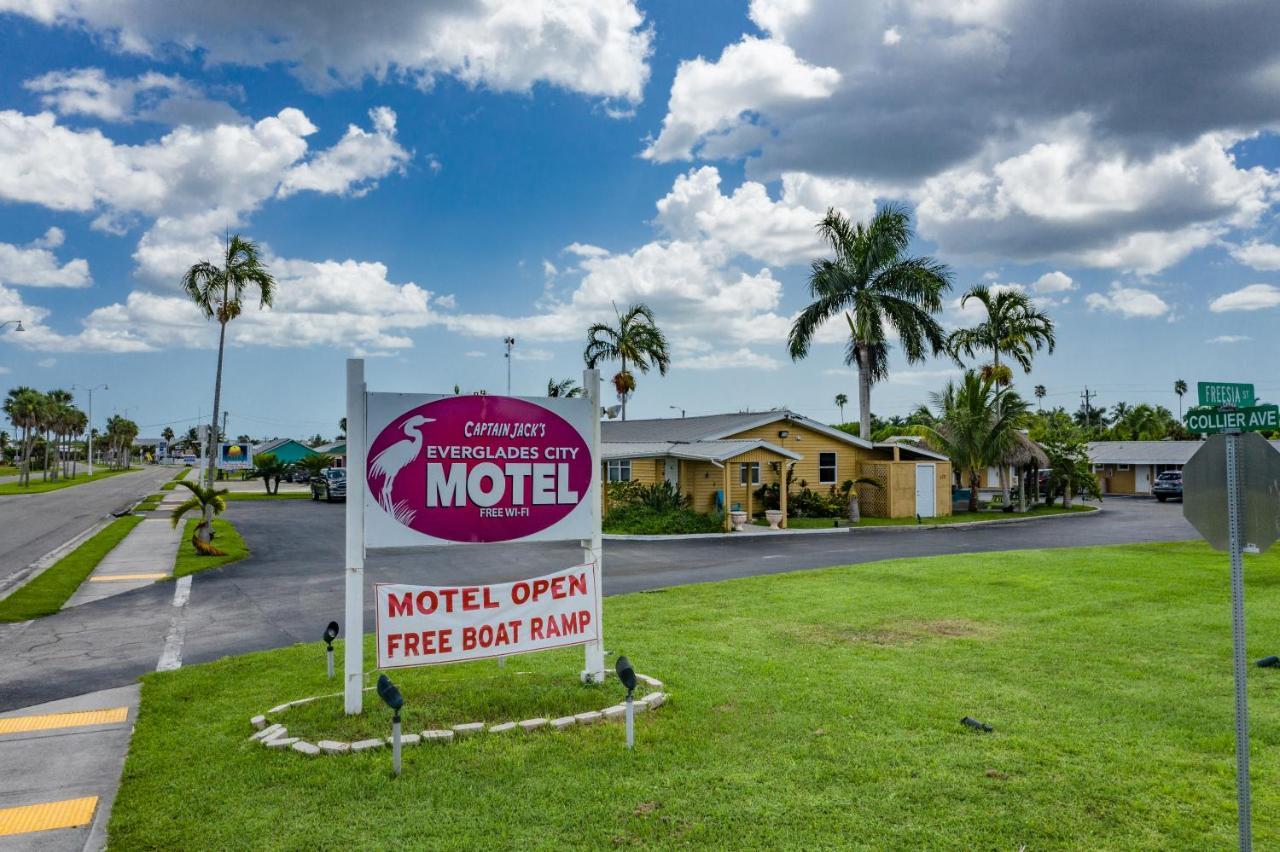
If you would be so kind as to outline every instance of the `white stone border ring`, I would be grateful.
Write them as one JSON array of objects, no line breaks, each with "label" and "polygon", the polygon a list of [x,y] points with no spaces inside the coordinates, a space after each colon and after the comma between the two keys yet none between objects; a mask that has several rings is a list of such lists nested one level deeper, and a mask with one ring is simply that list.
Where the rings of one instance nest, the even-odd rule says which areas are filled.
[{"label": "white stone border ring", "polygon": [[[552,719],[542,717],[491,724],[484,722],[460,723],[446,729],[433,729],[401,735],[402,747],[428,742],[444,744],[458,739],[483,733],[498,734],[515,731],[531,732],[543,728],[559,731],[577,725],[587,725],[623,719],[626,703],[610,705],[598,711],[588,711]],[[392,742],[390,737],[351,742],[324,740],[312,743],[297,737],[290,737],[285,725],[270,719],[290,708],[326,697],[339,697],[341,693],[326,696],[314,696],[281,704],[249,720],[255,731],[249,739],[260,743],[269,749],[282,750],[290,749],[305,755],[342,754],[380,749]],[[660,680],[638,673],[636,679],[653,690],[633,702],[633,710],[637,713],[656,709],[664,704],[668,697]]]}]

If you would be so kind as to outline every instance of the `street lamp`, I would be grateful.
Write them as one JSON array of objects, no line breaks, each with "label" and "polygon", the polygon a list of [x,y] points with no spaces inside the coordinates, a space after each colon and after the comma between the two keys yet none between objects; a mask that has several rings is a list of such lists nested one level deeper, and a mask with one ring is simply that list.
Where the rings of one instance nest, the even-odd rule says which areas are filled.
[{"label": "street lamp", "polygon": [[680,411],[681,418],[685,418],[685,409],[675,405],[668,405],[669,409],[676,410]]},{"label": "street lamp", "polygon": [[327,626],[323,635],[323,640],[326,645],[327,667],[327,674],[329,679],[332,679],[334,675],[334,655],[333,642],[339,634],[339,624],[335,621],[331,621]]},{"label": "street lamp", "polygon": [[511,396],[511,366],[512,350],[516,342],[514,337],[509,336],[504,338],[504,344],[506,349],[505,356],[507,363],[507,395]]},{"label": "street lamp", "polygon": [[25,329],[22,324],[22,320],[12,320],[0,322],[0,330],[3,330],[7,326],[12,324],[16,326],[14,332],[18,333],[25,332]]},{"label": "street lamp", "polygon": [[[87,453],[88,475],[91,480],[93,476],[93,393],[96,390],[109,390],[108,384],[104,384],[88,387],[79,386],[73,384],[72,390],[86,390],[89,398],[88,411],[88,448]],[[18,329],[21,330],[20,324]]]},{"label": "street lamp", "polygon": [[616,660],[615,668],[619,678],[623,685],[627,689],[625,718],[626,738],[626,749],[632,749],[634,744],[634,716],[633,693],[637,683],[637,678],[633,667],[626,656],[621,656]]},{"label": "street lamp", "polygon": [[380,674],[376,689],[379,696],[393,712],[392,725],[392,752],[393,774],[399,776],[401,769],[401,727],[400,710],[403,705],[403,697],[399,690],[389,679],[385,674]]}]

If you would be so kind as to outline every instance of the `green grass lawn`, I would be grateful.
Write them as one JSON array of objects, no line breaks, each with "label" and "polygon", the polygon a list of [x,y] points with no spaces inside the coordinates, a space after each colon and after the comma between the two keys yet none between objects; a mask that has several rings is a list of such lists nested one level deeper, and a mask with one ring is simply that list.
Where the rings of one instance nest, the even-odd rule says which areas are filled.
[{"label": "green grass lawn", "polygon": [[166,491],[170,491],[176,489],[178,481],[184,479],[191,468],[187,467],[183,467],[175,473],[171,480],[161,485],[161,490]]},{"label": "green grass lawn", "polygon": [[41,479],[41,472],[32,472],[30,485],[25,487],[15,482],[0,483],[0,495],[43,493],[62,489],[130,472],[140,470],[136,467],[124,470],[109,470],[105,468],[97,468],[92,478],[86,473],[80,473],[73,478],[60,478],[55,481],[45,481]]},{"label": "green grass lawn", "polygon": [[163,499],[164,494],[152,494],[145,498],[136,505],[133,511],[150,511],[158,509],[160,501]]},{"label": "green grass lawn", "polygon": [[124,516],[116,519],[35,578],[0,601],[0,622],[23,621],[52,614],[60,610],[65,601],[69,599],[108,552],[114,548],[144,518],[137,516]]},{"label": "green grass lawn", "polygon": [[267,494],[265,490],[248,492],[240,491],[232,491],[227,494],[228,501],[240,502],[245,501],[284,500],[311,499],[311,492],[288,492],[273,494]]},{"label": "green grass lawn", "polygon": [[[608,647],[666,682],[671,702],[638,718],[636,751],[624,752],[620,725],[496,736],[406,750],[403,776],[391,780],[387,753],[308,758],[249,744],[249,717],[285,700],[331,692],[320,641],[144,676],[141,708],[109,829],[115,848],[266,848],[597,849],[632,845],[664,848],[1067,849],[1222,849],[1235,844],[1231,641],[1226,558],[1201,544],[1187,543],[908,559],[715,583],[606,599],[604,628]],[[571,649],[488,663],[391,672],[406,694],[408,727],[471,719],[487,701],[503,701],[486,722],[612,703],[621,688],[574,686],[581,651]],[[1259,849],[1280,846],[1280,670],[1251,668],[1255,837]],[[1277,651],[1280,633],[1280,553],[1246,557],[1251,660]],[[313,736],[353,731],[332,702],[280,716]],[[388,712],[367,692],[365,730],[389,729]],[[966,714],[995,725],[985,736],[959,725]]]},{"label": "green grass lawn", "polygon": [[20,474],[20,468],[12,465],[0,464],[0,477],[9,476],[14,476]]},{"label": "green grass lawn", "polygon": [[196,552],[191,542],[191,538],[198,520],[194,519],[187,520],[177,554],[173,576],[177,578],[213,568],[217,568],[246,558],[250,551],[240,534],[229,521],[216,517],[213,521],[214,538],[213,545],[226,553],[222,556],[202,556]]}]

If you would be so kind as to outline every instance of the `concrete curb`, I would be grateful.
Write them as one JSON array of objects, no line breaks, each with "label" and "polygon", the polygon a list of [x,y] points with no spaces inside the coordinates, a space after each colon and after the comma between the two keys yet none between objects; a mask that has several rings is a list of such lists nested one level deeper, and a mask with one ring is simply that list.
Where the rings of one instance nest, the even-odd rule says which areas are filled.
[{"label": "concrete curb", "polygon": [[1084,511],[1025,517],[998,518],[990,520],[942,524],[898,525],[820,529],[786,530],[754,532],[749,534],[713,533],[662,535],[631,535],[607,534],[602,537],[607,541],[676,541],[699,540],[746,540],[763,537],[770,537],[841,533],[860,534],[889,531],[901,533],[926,532],[960,529],[968,529],[992,526],[1091,517],[1108,511],[1099,505],[1090,511]]},{"label": "concrete curb", "polygon": [[32,581],[62,558],[103,529],[116,518],[109,514],[88,529],[46,554],[25,568],[16,572],[6,579],[4,587],[0,589],[0,600],[4,599]]}]

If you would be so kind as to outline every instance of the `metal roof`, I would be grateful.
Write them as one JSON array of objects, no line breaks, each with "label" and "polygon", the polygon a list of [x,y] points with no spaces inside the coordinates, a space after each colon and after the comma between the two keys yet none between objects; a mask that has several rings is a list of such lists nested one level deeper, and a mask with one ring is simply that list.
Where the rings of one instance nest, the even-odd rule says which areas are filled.
[{"label": "metal roof", "polygon": [[689,417],[623,421],[602,421],[602,439],[607,442],[692,442],[724,439],[743,431],[779,421],[791,421],[860,447],[871,448],[870,442],[786,409],[776,409],[762,412],[746,412]]},{"label": "metal roof", "polygon": [[765,441],[757,440],[711,440],[688,442],[654,442],[608,441],[602,442],[602,457],[607,460],[612,459],[671,457],[689,460],[721,462],[756,449],[765,449],[792,460],[799,460],[802,456]]},{"label": "metal roof", "polygon": [[[1088,444],[1088,453],[1090,461],[1095,464],[1164,464],[1185,465],[1203,443],[1198,440],[1182,440],[1180,441],[1106,441],[1092,442]],[[1271,441],[1272,446],[1280,450],[1280,441]]]}]

